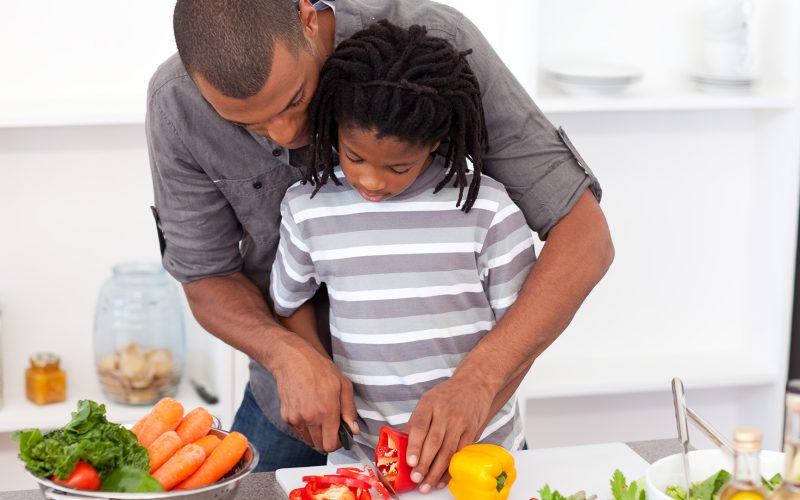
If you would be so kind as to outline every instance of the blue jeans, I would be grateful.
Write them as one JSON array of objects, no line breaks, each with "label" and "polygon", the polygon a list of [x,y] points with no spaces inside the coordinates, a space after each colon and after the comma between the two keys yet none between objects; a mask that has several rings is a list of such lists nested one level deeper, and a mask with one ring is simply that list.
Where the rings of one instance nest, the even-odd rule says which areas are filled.
[{"label": "blue jeans", "polygon": [[235,416],[232,429],[245,435],[248,439],[259,450],[260,460],[255,472],[275,471],[280,468],[326,465],[326,456],[318,452],[301,441],[276,429],[264,415],[254,397],[249,382],[246,387],[243,400]]}]

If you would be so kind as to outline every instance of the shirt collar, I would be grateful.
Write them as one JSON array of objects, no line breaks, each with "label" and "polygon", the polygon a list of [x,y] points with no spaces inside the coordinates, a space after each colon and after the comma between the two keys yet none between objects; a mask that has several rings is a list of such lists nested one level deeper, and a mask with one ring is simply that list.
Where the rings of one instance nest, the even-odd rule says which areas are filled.
[{"label": "shirt collar", "polygon": [[329,9],[333,10],[335,15],[336,8],[335,5],[335,0],[319,0],[313,4],[314,8],[319,12]]}]

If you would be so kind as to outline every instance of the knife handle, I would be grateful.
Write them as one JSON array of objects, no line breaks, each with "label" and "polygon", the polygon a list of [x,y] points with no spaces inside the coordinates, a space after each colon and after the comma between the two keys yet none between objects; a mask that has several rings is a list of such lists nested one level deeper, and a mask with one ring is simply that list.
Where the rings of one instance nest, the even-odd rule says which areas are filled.
[{"label": "knife handle", "polygon": [[340,441],[342,445],[346,450],[350,450],[353,445],[353,437],[352,432],[347,424],[341,419],[338,431],[338,436]]}]

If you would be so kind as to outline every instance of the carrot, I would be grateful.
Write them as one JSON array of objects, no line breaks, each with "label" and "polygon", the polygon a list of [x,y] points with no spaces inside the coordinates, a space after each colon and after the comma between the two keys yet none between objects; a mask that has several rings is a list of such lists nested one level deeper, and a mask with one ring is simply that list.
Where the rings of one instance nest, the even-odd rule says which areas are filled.
[{"label": "carrot", "polygon": [[134,424],[134,426],[130,429],[134,434],[138,436],[144,423],[144,417],[141,418],[143,419],[141,419]]},{"label": "carrot", "polygon": [[[158,401],[148,414],[140,420],[141,424],[136,434],[141,445],[145,447],[149,447],[153,441],[166,431],[175,430],[183,416],[183,406],[177,401],[172,398],[166,397]],[[134,427],[139,426],[138,422]]]},{"label": "carrot", "polygon": [[206,456],[210,456],[213,451],[219,444],[221,440],[217,435],[209,434],[194,442],[198,445],[202,447],[206,453]]},{"label": "carrot", "polygon": [[159,481],[165,490],[170,490],[194,473],[202,465],[206,458],[203,448],[192,443],[184,446],[152,474],[155,479]]},{"label": "carrot", "polygon": [[177,434],[181,437],[183,443],[186,444],[194,442],[206,435],[213,425],[213,418],[209,412],[201,407],[194,409],[185,415],[176,429]]},{"label": "carrot", "polygon": [[178,451],[183,445],[181,438],[176,431],[167,431],[157,438],[153,442],[147,449],[150,459],[150,472],[151,474],[162,465]]},{"label": "carrot", "polygon": [[188,489],[202,487],[213,483],[217,481],[221,478],[237,464],[247,449],[248,443],[247,438],[240,433],[234,431],[227,435],[212,452],[199,469],[184,481],[178,485],[176,489]]}]

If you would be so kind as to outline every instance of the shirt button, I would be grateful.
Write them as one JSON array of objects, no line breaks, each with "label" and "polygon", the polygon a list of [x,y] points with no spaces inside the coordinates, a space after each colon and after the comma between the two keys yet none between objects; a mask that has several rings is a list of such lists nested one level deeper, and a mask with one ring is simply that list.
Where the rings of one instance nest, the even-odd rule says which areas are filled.
[{"label": "shirt button", "polygon": [[254,189],[261,189],[263,186],[262,182],[260,181],[255,181],[252,185]]},{"label": "shirt button", "polygon": [[277,157],[281,155],[282,154],[282,150],[280,148],[276,148],[272,150],[272,155],[275,157]]}]

